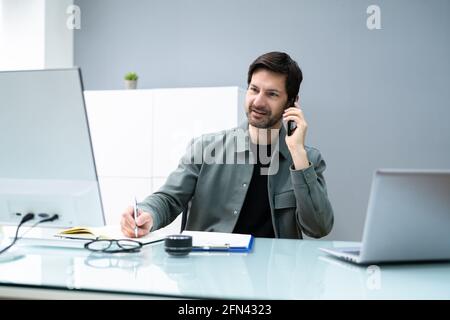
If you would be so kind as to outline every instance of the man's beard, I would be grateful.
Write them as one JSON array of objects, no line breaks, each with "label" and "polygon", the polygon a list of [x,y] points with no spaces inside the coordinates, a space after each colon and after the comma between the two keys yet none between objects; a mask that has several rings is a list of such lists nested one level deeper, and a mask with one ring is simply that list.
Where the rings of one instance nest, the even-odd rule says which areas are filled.
[{"label": "man's beard", "polygon": [[[272,114],[271,110],[267,108],[255,108],[252,104],[246,112],[249,124],[253,126],[254,127],[262,129],[267,129],[272,127],[280,121],[282,117],[282,113],[273,115]],[[258,118],[256,118],[256,119],[250,114],[258,112]]]}]

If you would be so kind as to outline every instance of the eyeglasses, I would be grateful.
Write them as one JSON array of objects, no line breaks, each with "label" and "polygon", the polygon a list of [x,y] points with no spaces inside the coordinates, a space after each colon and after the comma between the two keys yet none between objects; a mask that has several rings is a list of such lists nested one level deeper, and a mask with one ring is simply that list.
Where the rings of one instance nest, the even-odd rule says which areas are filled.
[{"label": "eyeglasses", "polygon": [[91,251],[96,252],[111,253],[138,252],[144,246],[141,242],[133,240],[127,239],[113,239],[109,240],[103,239],[95,240],[89,242],[84,245],[85,248]]}]

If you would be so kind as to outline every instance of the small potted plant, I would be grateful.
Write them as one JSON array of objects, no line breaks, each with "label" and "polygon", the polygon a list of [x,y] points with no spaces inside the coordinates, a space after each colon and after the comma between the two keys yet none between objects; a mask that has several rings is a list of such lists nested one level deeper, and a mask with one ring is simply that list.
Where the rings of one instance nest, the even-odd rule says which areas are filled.
[{"label": "small potted plant", "polygon": [[138,76],[135,72],[127,72],[124,77],[125,81],[125,85],[126,89],[135,89],[137,88],[137,84]]}]

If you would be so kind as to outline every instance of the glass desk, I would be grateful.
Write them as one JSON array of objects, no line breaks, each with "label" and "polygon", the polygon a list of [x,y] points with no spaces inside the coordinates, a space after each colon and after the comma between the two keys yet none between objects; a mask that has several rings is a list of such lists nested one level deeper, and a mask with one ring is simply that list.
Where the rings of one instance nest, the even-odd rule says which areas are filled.
[{"label": "glass desk", "polygon": [[14,260],[0,263],[0,297],[55,298],[151,298],[276,299],[450,299],[450,263],[403,264],[372,266],[358,266],[329,257],[320,251],[318,247],[347,246],[351,243],[310,240],[296,240],[256,238],[253,251],[247,254],[231,253],[192,253],[186,257],[172,257],[165,253],[162,242],[144,248],[140,253],[124,254],[95,254],[83,249],[70,249],[24,246],[17,247],[23,255]]}]

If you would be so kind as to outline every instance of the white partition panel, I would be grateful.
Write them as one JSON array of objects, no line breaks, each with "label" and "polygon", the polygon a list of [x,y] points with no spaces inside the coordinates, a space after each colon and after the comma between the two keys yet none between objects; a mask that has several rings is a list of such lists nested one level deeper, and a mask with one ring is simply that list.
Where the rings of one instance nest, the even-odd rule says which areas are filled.
[{"label": "white partition panel", "polygon": [[97,169],[99,176],[126,177],[151,177],[152,129],[153,112],[152,99],[152,90],[120,90],[118,91],[85,91],[85,96]]},{"label": "white partition panel", "polygon": [[205,88],[179,89],[176,91],[168,89],[155,91],[154,98],[155,105],[154,114],[153,141],[154,151],[152,155],[153,171],[153,176],[158,177],[166,177],[176,168],[181,156],[183,155],[190,140],[194,137],[200,136],[201,134],[223,130],[236,126],[237,122],[238,100],[238,88],[222,88]]},{"label": "white partition panel", "polygon": [[121,217],[121,215],[128,206],[132,206],[134,197],[139,201],[143,200],[147,196],[151,193],[151,179],[145,178],[122,178],[100,177],[99,182],[102,195],[102,198],[107,224],[119,224]]}]

